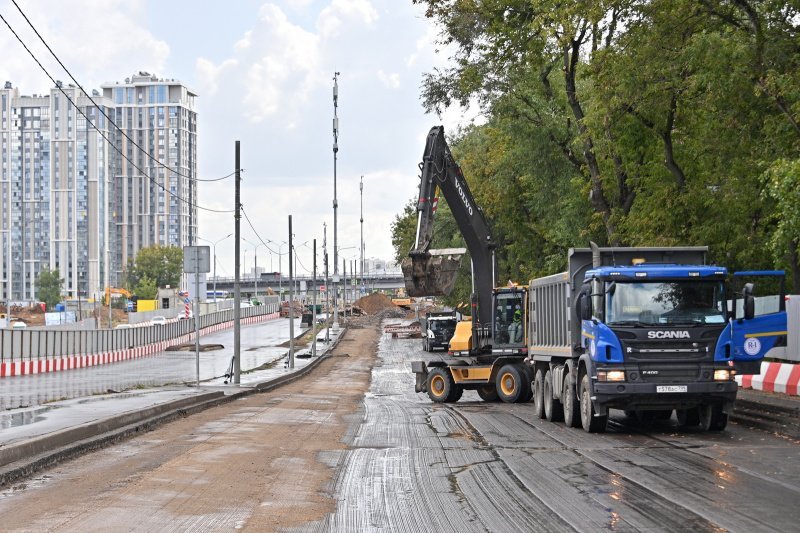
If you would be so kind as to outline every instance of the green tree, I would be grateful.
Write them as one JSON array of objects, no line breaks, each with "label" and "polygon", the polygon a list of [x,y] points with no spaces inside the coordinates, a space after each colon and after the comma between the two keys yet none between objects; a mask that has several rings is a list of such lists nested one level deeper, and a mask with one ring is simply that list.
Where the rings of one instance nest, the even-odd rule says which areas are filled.
[{"label": "green tree", "polygon": [[577,0],[569,3],[552,0],[415,0],[441,28],[441,42],[453,50],[449,65],[426,75],[423,85],[423,104],[427,110],[439,112],[456,102],[464,105],[477,98],[489,120],[485,126],[466,132],[454,148],[477,199],[492,220],[495,235],[506,255],[499,267],[510,276],[552,269],[560,262],[552,252],[564,246],[584,245],[590,239],[603,243],[637,245],[709,244],[713,259],[734,268],[768,266],[773,260],[763,251],[779,227],[761,177],[777,161],[796,158],[800,135],[800,13],[796,2],[736,0]]},{"label": "green tree", "polygon": [[158,286],[153,279],[146,275],[140,278],[135,288],[134,292],[140,299],[149,300],[154,300],[157,296]]},{"label": "green tree", "polygon": [[[134,288],[138,287],[142,279],[146,277],[158,287],[179,287],[183,268],[183,251],[180,247],[155,245],[139,250],[134,262],[129,265],[127,285]],[[139,292],[134,291],[138,296],[143,297]]]},{"label": "green tree", "polygon": [[780,265],[785,265],[789,269],[792,294],[800,294],[800,160],[778,160],[766,173],[766,184],[765,195],[774,205],[773,215],[776,229],[771,238],[771,246],[776,262]]},{"label": "green tree", "polygon": [[51,270],[46,266],[39,274],[36,281],[37,291],[37,298],[41,301],[45,303],[48,310],[53,309],[55,305],[61,301],[61,291],[64,280],[60,278],[59,269]]},{"label": "green tree", "polygon": [[390,226],[392,240],[392,244],[395,250],[395,260],[399,263],[406,257],[409,251],[414,244],[416,225],[416,208],[417,198],[412,198],[404,207],[403,212],[396,215]]}]

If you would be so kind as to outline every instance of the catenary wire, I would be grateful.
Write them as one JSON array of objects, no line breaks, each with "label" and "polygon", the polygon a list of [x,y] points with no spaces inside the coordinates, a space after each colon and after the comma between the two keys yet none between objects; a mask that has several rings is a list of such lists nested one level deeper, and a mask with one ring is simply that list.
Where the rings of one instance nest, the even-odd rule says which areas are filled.
[{"label": "catenary wire", "polygon": [[172,193],[159,183],[140,167],[135,163],[129,159],[115,143],[111,142],[104,132],[98,128],[86,114],[80,108],[56,81],[36,57],[4,17],[0,13],[0,18],[45,74],[56,86],[69,102],[80,114],[100,135],[107,143],[154,185],[164,191],[167,195],[187,204],[189,206],[211,212],[220,213],[230,213],[234,210],[217,210],[201,206],[190,201],[182,197]]},{"label": "catenary wire", "polygon": [[207,179],[201,179],[184,174],[177,170],[171,168],[160,161],[137,143],[122,129],[116,123],[90,95],[78,81],[51,48],[18,5],[16,0],[11,1],[37,36],[53,57],[74,82],[77,86],[112,126],[118,130],[126,139],[148,158],[168,171],[185,178],[195,181],[203,182],[218,181],[229,178],[235,174],[235,172],[221,178]]}]

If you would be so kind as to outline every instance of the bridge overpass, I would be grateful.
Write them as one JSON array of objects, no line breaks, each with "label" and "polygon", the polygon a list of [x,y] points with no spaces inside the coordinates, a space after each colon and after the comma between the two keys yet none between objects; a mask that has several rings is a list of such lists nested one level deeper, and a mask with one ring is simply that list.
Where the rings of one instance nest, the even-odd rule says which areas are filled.
[{"label": "bridge overpass", "polygon": [[[348,294],[363,288],[364,292],[385,291],[394,291],[405,287],[404,280],[401,272],[389,272],[391,273],[371,274],[366,275],[362,278],[354,279],[350,276],[345,280],[341,279],[338,284],[340,291],[343,281]],[[244,276],[240,278],[240,289],[243,295],[254,295],[257,287],[259,294],[263,294],[269,286],[277,295],[280,289],[287,293],[289,288],[289,279],[288,275],[279,276],[272,273],[264,273],[257,278],[253,276]],[[294,290],[302,293],[312,290],[313,280],[312,276],[295,276],[294,281]],[[216,290],[233,292],[234,288],[234,278],[216,278]],[[318,289],[324,294],[326,283],[321,276],[316,279]],[[214,278],[209,278],[207,282],[207,290],[212,290],[214,285]]]}]

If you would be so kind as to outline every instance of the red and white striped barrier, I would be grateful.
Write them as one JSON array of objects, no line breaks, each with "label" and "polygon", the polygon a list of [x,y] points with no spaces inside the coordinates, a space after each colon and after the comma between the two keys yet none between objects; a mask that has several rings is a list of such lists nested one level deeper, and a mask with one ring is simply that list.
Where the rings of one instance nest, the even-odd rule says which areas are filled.
[{"label": "red and white striped barrier", "polygon": [[736,380],[742,388],[793,395],[800,395],[800,364],[769,362],[761,362],[761,373],[758,375],[748,375],[736,376]]},{"label": "red and white striped barrier", "polygon": [[[143,346],[88,355],[73,355],[54,358],[7,362],[0,363],[0,378],[33,374],[37,374],[82,368],[118,362],[147,356],[165,351],[168,347],[189,342],[194,338],[194,331],[180,337]],[[279,318],[279,312],[241,319],[244,324],[253,324]],[[229,321],[200,329],[201,335],[223,330],[233,326],[233,322]]]}]

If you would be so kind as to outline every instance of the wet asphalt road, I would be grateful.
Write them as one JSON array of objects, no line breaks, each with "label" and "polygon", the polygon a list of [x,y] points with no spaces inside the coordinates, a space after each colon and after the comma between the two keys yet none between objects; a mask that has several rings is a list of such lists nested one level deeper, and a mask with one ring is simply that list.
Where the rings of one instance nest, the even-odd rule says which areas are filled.
[{"label": "wet asphalt road", "polygon": [[456,404],[432,404],[425,395],[415,393],[409,361],[426,358],[418,339],[398,339],[383,335],[369,393],[346,441],[350,449],[324,458],[337,472],[332,490],[338,508],[324,523],[310,524],[304,531],[670,531],[797,531],[800,515],[800,442],[731,423],[723,433],[680,430],[675,419],[642,428],[628,421],[621,412],[613,412],[607,434],[590,434],[534,418],[532,404],[483,403],[474,391],[467,391]]},{"label": "wet asphalt road", "polygon": [[[180,383],[194,383],[197,375],[193,336],[190,351],[166,351],[135,359],[115,363],[65,371],[9,377],[0,380],[0,410],[40,405],[54,400],[78,398],[105,393],[110,390],[119,391],[134,388],[159,386]],[[289,339],[289,321],[286,317],[270,321],[241,327],[241,370],[245,371],[278,361],[289,349],[278,346]],[[233,341],[233,327],[201,336],[200,345],[219,344],[222,348],[200,353],[200,377],[201,381],[223,376],[227,370],[234,352]],[[300,319],[295,319],[295,335],[301,334]]]}]

